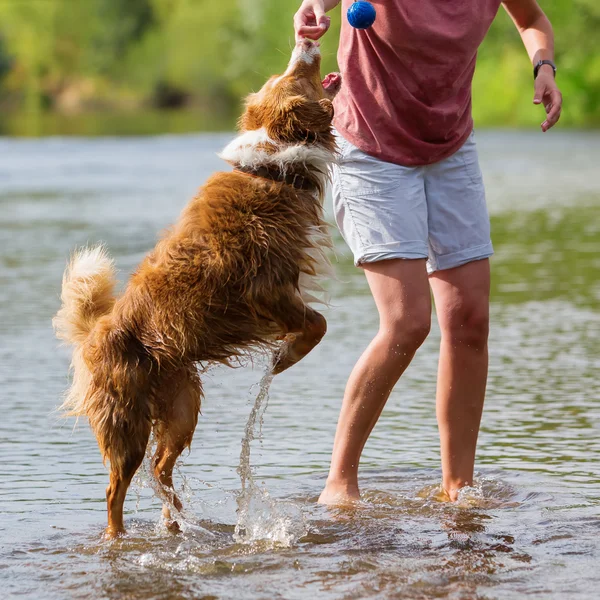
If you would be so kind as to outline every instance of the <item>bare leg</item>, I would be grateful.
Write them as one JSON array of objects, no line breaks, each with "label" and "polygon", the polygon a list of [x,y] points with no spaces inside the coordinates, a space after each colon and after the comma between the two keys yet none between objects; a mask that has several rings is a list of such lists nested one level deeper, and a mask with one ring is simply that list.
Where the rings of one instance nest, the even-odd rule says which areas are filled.
[{"label": "bare leg", "polygon": [[365,444],[383,409],[391,391],[429,332],[431,313],[431,301],[425,259],[402,260],[396,259],[367,264],[363,267],[380,316],[380,326],[379,331],[354,367],[347,384],[336,432],[329,475],[326,486],[318,501],[325,504],[342,504],[359,498],[358,479],[358,469],[360,457]]},{"label": "bare leg", "polygon": [[459,489],[466,485],[472,485],[476,447],[484,401],[488,366],[488,349],[490,272],[489,261],[485,259],[467,264],[457,268],[436,272],[429,278],[434,295],[437,315],[442,333],[438,375],[436,404],[441,447],[443,486],[450,499],[455,501]]},{"label": "bare leg", "polygon": [[[153,458],[154,472],[157,479],[166,490],[171,504],[179,511],[183,506],[173,490],[172,472],[178,458],[186,447],[190,446],[197,423],[201,400],[201,385],[195,370],[182,369],[163,386],[165,391],[161,395],[160,399],[164,404],[164,412],[155,425],[155,433],[157,440],[157,449]],[[163,507],[163,515],[170,529],[177,531],[179,526],[172,519],[169,507],[166,503]]]}]

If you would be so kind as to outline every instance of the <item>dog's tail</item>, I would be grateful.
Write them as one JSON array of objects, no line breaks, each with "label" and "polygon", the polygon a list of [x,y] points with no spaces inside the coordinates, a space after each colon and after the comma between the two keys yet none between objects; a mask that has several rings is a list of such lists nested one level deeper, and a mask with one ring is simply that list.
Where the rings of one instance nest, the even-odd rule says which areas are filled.
[{"label": "dog's tail", "polygon": [[61,408],[72,415],[81,416],[86,415],[86,399],[91,379],[91,375],[82,356],[82,345],[94,327],[99,318],[111,312],[115,302],[114,290],[116,282],[116,277],[114,263],[102,245],[92,248],[82,249],[73,255],[64,273],[61,294],[62,306],[54,318],[53,323],[57,337],[74,346],[72,364],[73,382]]},{"label": "dog's tail", "polygon": [[63,340],[72,345],[77,345],[84,341],[100,317],[110,312],[115,302],[114,289],[116,283],[114,262],[110,258],[102,245],[89,249],[82,249],[73,255],[66,269],[63,277],[61,298],[62,306],[52,321],[58,338]]}]

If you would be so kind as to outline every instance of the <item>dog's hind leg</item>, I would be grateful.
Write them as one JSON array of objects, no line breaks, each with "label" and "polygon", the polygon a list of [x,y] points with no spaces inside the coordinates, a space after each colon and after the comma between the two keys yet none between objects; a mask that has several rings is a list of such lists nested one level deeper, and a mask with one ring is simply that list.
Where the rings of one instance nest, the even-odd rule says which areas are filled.
[{"label": "dog's hind leg", "polygon": [[321,341],[327,330],[327,324],[325,318],[318,312],[297,301],[287,306],[282,305],[278,313],[282,316],[277,320],[284,332],[284,343],[276,352],[273,358],[273,374],[279,374],[299,361],[305,356]]},{"label": "dog's hind leg", "polygon": [[194,367],[182,369],[164,383],[158,400],[161,404],[161,414],[155,425],[155,434],[157,441],[157,447],[153,460],[154,474],[168,496],[168,500],[163,507],[163,515],[169,528],[173,531],[179,530],[177,522],[172,519],[170,505],[178,511],[182,508],[181,502],[173,490],[173,481],[172,477],[173,469],[178,458],[186,447],[190,446],[197,423],[201,404],[202,392],[199,377]]},{"label": "dog's hind leg", "polygon": [[133,477],[143,460],[150,433],[150,422],[144,419],[136,422],[122,418],[112,432],[112,446],[108,454],[111,465],[109,485],[106,492],[108,515],[108,525],[105,536],[107,539],[113,538],[125,533],[123,518],[123,506],[128,488]]}]

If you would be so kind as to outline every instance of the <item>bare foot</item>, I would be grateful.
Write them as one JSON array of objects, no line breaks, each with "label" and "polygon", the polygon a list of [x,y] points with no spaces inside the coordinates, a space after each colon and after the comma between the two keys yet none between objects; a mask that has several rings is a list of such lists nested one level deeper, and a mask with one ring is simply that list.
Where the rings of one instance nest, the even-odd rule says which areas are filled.
[{"label": "bare foot", "polygon": [[336,506],[353,505],[360,501],[360,495],[358,486],[353,484],[328,482],[325,488],[318,499],[318,503],[330,506]]},{"label": "bare foot", "polygon": [[460,490],[465,487],[473,487],[473,480],[462,480],[457,480],[443,481],[442,488],[443,492],[446,496],[445,500],[452,502],[456,502],[459,497]]},{"label": "bare foot", "polygon": [[440,496],[443,501],[456,502],[458,498],[458,493],[460,488],[452,488],[448,490],[443,488],[440,493]]}]

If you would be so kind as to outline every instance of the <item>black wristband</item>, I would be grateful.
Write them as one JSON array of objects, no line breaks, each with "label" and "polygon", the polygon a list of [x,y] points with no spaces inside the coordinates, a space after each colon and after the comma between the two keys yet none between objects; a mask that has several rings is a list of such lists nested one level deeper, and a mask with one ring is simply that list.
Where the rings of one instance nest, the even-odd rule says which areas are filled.
[{"label": "black wristband", "polygon": [[549,65],[552,67],[554,76],[556,76],[556,73],[557,69],[553,61],[549,60],[541,60],[534,66],[533,73],[534,79],[536,79],[540,68],[544,65]]}]

